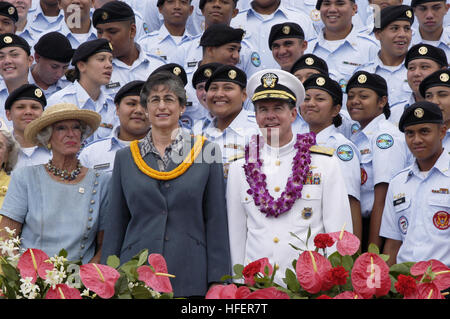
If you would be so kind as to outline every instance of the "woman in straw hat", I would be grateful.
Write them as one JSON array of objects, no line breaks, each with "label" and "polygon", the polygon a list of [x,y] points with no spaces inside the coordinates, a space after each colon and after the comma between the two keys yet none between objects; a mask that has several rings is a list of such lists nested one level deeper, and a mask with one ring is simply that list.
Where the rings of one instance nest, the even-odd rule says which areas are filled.
[{"label": "woman in straw hat", "polygon": [[51,256],[58,253],[62,248],[67,251],[69,260],[80,260],[84,263],[99,261],[102,236],[103,217],[100,213],[106,201],[107,176],[94,170],[82,167],[77,157],[82,141],[93,133],[98,127],[100,123],[100,114],[90,110],[82,110],[73,104],[61,103],[46,108],[41,117],[31,122],[25,130],[25,139],[39,145],[42,145],[52,150],[52,157],[47,164],[17,168],[12,174],[9,188],[0,213],[3,217],[0,223],[0,229],[7,226],[11,229],[16,229],[16,233],[22,237],[22,248],[36,248],[41,249]]}]

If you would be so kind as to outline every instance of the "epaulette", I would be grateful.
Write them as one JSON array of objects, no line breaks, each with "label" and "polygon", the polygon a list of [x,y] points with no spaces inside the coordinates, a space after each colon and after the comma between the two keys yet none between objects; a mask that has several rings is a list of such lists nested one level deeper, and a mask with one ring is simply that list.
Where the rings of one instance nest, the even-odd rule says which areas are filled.
[{"label": "epaulette", "polygon": [[238,154],[231,156],[228,158],[228,162],[233,162],[242,158],[244,158],[245,154],[246,153],[242,153]]},{"label": "epaulette", "polygon": [[325,147],[317,145],[314,145],[310,147],[310,151],[311,153],[320,154],[324,155],[331,156],[334,154],[335,150],[334,148]]}]

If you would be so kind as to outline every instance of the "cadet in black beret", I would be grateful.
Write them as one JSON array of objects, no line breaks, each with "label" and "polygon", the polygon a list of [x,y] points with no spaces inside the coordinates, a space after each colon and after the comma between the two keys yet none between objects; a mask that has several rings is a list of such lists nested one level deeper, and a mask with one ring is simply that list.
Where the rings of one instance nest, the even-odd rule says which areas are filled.
[{"label": "cadet in black beret", "polygon": [[128,83],[121,87],[119,91],[116,94],[114,98],[114,102],[116,106],[120,104],[121,100],[125,97],[130,96],[140,96],[140,93],[145,82],[146,81],[136,80]]},{"label": "cadet in black beret", "polygon": [[135,21],[135,14],[133,10],[126,2],[122,1],[113,1],[105,4],[101,7],[95,10],[93,14],[92,19],[94,27],[95,27],[99,24],[114,22],[127,21]]},{"label": "cadet in black beret", "polygon": [[179,77],[185,86],[187,85],[187,77],[186,73],[184,69],[181,65],[174,63],[171,63],[160,66],[151,73],[149,77],[156,73],[163,71],[167,71],[172,73]]},{"label": "cadet in black beret", "polygon": [[303,40],[304,40],[305,37],[304,32],[300,25],[296,23],[288,22],[284,22],[286,23],[277,24],[273,25],[270,32],[269,36],[268,43],[270,50],[272,50],[272,44],[275,40],[289,38],[297,38]]},{"label": "cadet in black beret", "polygon": [[391,23],[395,21],[407,21],[412,25],[414,21],[414,16],[413,11],[411,6],[405,5],[397,5],[395,6],[389,6],[382,9],[380,13],[380,24],[378,27],[376,22],[374,26],[374,31],[383,29]]},{"label": "cadet in black beret", "polygon": [[405,58],[405,62],[404,64],[407,69],[410,61],[416,59],[429,59],[434,61],[442,67],[448,67],[448,63],[445,51],[440,48],[424,43],[420,43],[413,46],[409,49],[407,54]]},{"label": "cadet in black beret", "polygon": [[34,46],[35,52],[39,54],[39,55],[48,59],[57,61],[63,63],[69,63],[75,51],[72,47],[70,41],[62,34],[58,32],[51,32],[42,36]]},{"label": "cadet in black beret", "polygon": [[212,82],[231,82],[237,84],[242,88],[245,88],[247,84],[247,77],[244,71],[243,71],[237,67],[228,65],[224,65],[219,67],[215,70],[207,81],[205,87],[205,89],[207,92],[210,86]]},{"label": "cadet in black beret", "polygon": [[324,74],[314,74],[304,81],[303,85],[305,90],[313,88],[318,89],[325,91],[331,95],[333,99],[334,104],[337,105],[337,104],[342,105],[342,90],[339,84]]},{"label": "cadet in black beret", "polygon": [[215,24],[210,26],[206,29],[201,37],[200,41],[200,45],[204,47],[218,47],[230,43],[241,43],[243,37],[245,32],[241,28],[236,28],[236,29],[224,24]]},{"label": "cadet in black beret", "polygon": [[206,82],[217,68],[224,65],[220,63],[216,63],[212,62],[214,63],[207,63],[200,66],[197,69],[194,73],[192,79],[192,86],[196,89],[198,84],[204,82]]},{"label": "cadet in black beret", "polygon": [[[211,1],[213,0],[200,0],[199,2],[199,6],[200,10],[203,10],[204,7],[207,2]],[[236,7],[238,0],[233,0],[234,4],[234,7]],[[158,0],[159,3],[161,1],[164,2],[164,0]]]},{"label": "cadet in black beret", "polygon": [[71,64],[75,66],[78,61],[85,61],[91,56],[97,53],[102,52],[108,52],[112,53],[112,46],[108,40],[104,39],[97,39],[82,43],[76,50],[74,53]]},{"label": "cadet in black beret", "polygon": [[0,49],[7,47],[19,47],[26,51],[26,52],[29,57],[30,53],[30,47],[27,41],[23,38],[12,33],[6,33],[4,34],[0,34]]},{"label": "cadet in black beret", "polygon": [[408,126],[425,123],[430,123],[443,124],[443,117],[442,112],[439,107],[435,104],[431,102],[427,101],[421,101],[413,104],[405,109],[400,119],[399,124],[399,128],[401,132],[405,132],[405,128]]},{"label": "cadet in black beret", "polygon": [[430,88],[439,86],[446,87],[450,87],[450,73],[449,69],[443,69],[435,72],[434,72],[426,77],[422,80],[419,86],[419,90],[422,97],[426,97],[426,91]]},{"label": "cadet in black beret", "polygon": [[11,93],[6,100],[5,105],[5,110],[10,110],[13,103],[18,100],[33,100],[39,102],[42,106],[43,110],[47,104],[47,101],[45,96],[40,88],[33,84],[25,84],[11,92]]},{"label": "cadet in black beret", "polygon": [[18,16],[17,10],[14,5],[8,2],[1,1],[0,4],[0,16],[6,17],[8,19],[2,18],[1,17],[0,30],[0,34],[5,33],[15,33],[16,29],[16,25],[15,25],[18,21],[19,17]]},{"label": "cadet in black beret", "polygon": [[326,62],[321,58],[313,54],[304,54],[295,62],[290,71],[290,73],[294,75],[303,83],[307,78],[313,74],[320,73],[328,75],[328,67]]}]

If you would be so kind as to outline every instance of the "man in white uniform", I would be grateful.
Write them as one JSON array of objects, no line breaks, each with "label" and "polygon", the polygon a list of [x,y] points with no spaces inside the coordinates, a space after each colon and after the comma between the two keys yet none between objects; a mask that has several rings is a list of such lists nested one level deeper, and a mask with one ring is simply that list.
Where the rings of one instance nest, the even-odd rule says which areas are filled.
[{"label": "man in white uniform", "polygon": [[[299,256],[299,252],[291,247],[289,242],[302,249],[307,249],[305,245],[290,235],[290,231],[305,241],[309,228],[313,239],[317,234],[338,231],[344,226],[347,231],[352,232],[352,221],[346,188],[338,160],[333,154],[332,150],[315,145],[314,133],[293,135],[291,126],[297,115],[297,109],[304,99],[305,91],[300,81],[290,73],[275,69],[269,69],[255,73],[250,79],[247,86],[249,96],[255,106],[257,124],[263,133],[257,140],[256,136],[246,148],[246,156],[230,165],[227,187],[227,204],[231,257],[232,264],[245,264],[266,256],[272,264],[276,264],[275,282],[282,285],[286,269],[292,267],[290,263]],[[264,179],[266,184],[257,181],[258,177]]]}]

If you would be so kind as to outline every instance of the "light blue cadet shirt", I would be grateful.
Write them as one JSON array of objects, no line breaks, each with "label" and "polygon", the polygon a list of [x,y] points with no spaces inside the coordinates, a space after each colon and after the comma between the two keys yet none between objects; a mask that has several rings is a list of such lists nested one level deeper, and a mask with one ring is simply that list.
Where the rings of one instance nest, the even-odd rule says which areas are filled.
[{"label": "light blue cadet shirt", "polygon": [[240,28],[246,31],[244,39],[250,44],[255,51],[252,57],[252,63],[259,64],[261,69],[275,68],[279,69],[280,67],[273,57],[272,52],[269,47],[268,42],[270,31],[273,25],[288,22],[294,22],[300,25],[305,35],[305,40],[309,41],[317,37],[317,34],[310,20],[306,14],[300,11],[287,8],[282,1],[275,12],[269,15],[262,15],[258,13],[251,7],[239,13],[236,17],[232,19],[230,25],[235,28]]},{"label": "light blue cadet shirt", "polygon": [[[45,90],[41,88],[41,89],[44,93],[46,99],[49,99],[51,95],[71,84],[73,82],[68,81],[65,76],[62,76],[58,81],[51,85]],[[35,64],[31,66],[30,71],[28,75],[28,83],[31,84],[38,86],[36,83],[31,71],[35,65]]]},{"label": "light blue cadet shirt", "polygon": [[4,81],[3,78],[0,78],[0,116],[9,129],[12,130],[13,126],[13,125],[12,121],[9,121],[6,115],[6,111],[4,106],[9,94],[8,90]]},{"label": "light blue cadet shirt", "polygon": [[374,186],[380,183],[389,183],[392,177],[401,170],[412,163],[412,155],[407,147],[403,133],[390,122],[386,119],[384,114],[380,114],[369,123],[364,129],[360,129],[351,136],[351,140],[356,146],[360,152],[361,172],[361,209],[363,217],[369,217],[373,208],[374,198]]},{"label": "light blue cadet shirt", "polygon": [[405,109],[407,108],[414,103],[415,103],[415,98],[413,93],[411,93],[407,99],[407,100],[399,102],[393,105],[390,105],[391,114],[388,120],[396,126],[398,127],[399,121]]},{"label": "light blue cadet shirt", "polygon": [[355,199],[360,200],[361,177],[360,162],[360,153],[354,143],[342,135],[334,125],[331,125],[321,131],[316,136],[316,144],[322,146],[332,148],[335,150],[335,154],[340,161],[341,170],[344,177],[345,182],[348,194],[354,197]]},{"label": "light blue cadet shirt", "polygon": [[357,68],[374,60],[379,50],[379,47],[375,40],[363,33],[360,33],[354,26],[345,39],[334,41],[329,41],[324,38],[323,31],[319,33],[317,38],[313,40],[309,43],[305,53],[311,53],[316,55],[323,59],[327,62],[329,69],[329,77],[339,83],[344,93],[348,81]]},{"label": "light blue cadet shirt", "polygon": [[51,29],[57,28],[60,24],[64,23],[64,13],[61,9],[57,17],[53,17],[49,16],[45,16],[39,3],[39,1],[31,1],[37,5],[32,4],[28,13],[27,17],[27,21],[31,22],[26,24],[28,29],[39,39],[41,33],[46,32]]},{"label": "light blue cadet shirt", "polygon": [[[450,26],[446,25],[448,26],[445,26],[439,40],[435,41],[423,40],[418,29],[413,27],[413,32],[412,37],[411,44],[425,43],[439,48],[443,50],[447,56],[447,60],[450,61]],[[450,20],[450,14],[446,14],[449,18]]]},{"label": "light blue cadet shirt", "polygon": [[116,114],[115,106],[113,98],[106,94],[102,88],[99,98],[96,101],[92,100],[84,88],[80,85],[77,80],[73,83],[72,83],[63,89],[55,93],[48,99],[47,104],[52,105],[65,102],[75,104],[81,109],[93,110],[101,115],[101,123],[99,128],[89,137],[84,142],[85,145],[95,140],[107,137],[111,134],[113,127],[119,124],[119,120]]},{"label": "light blue cadet shirt", "polygon": [[450,154],[450,128],[448,128],[448,129],[442,143],[444,150],[444,152],[448,152],[446,153]]},{"label": "light blue cadet shirt", "polygon": [[96,236],[99,231],[103,230],[108,183],[109,179],[106,175],[90,169],[79,183],[73,184],[63,184],[52,179],[47,172],[44,165],[35,165],[21,168],[13,171],[8,189],[0,214],[16,221],[22,224],[21,245],[22,249],[37,248],[42,250],[50,256],[57,255],[62,248],[68,252],[67,260],[80,260],[85,264],[94,256],[96,243]]},{"label": "light blue cadet shirt", "polygon": [[43,164],[47,163],[52,156],[52,152],[44,147],[40,146],[34,146],[26,148],[20,147],[18,155],[18,159],[14,169],[15,170],[21,167]]},{"label": "light blue cadet shirt", "polygon": [[163,65],[167,64],[165,60],[157,56],[147,53],[140,45],[136,43],[139,54],[138,58],[134,61],[132,65],[128,65],[116,58],[112,59],[113,68],[110,83],[103,87],[105,93],[106,93],[113,99],[122,86],[132,81],[137,80],[146,81],[149,76],[154,70]]},{"label": "light blue cadet shirt", "polygon": [[402,244],[397,255],[397,263],[408,262],[417,262],[425,260],[436,259],[450,267],[450,247],[449,243],[450,233],[450,154],[444,150],[430,171],[424,172],[420,170],[416,162],[394,176],[389,185],[380,230],[380,236],[400,241]]},{"label": "light blue cadet shirt", "polygon": [[47,33],[52,32],[58,32],[62,34],[68,39],[71,44],[72,47],[75,51],[78,47],[78,46],[85,42],[97,39],[97,32],[92,23],[88,32],[79,34],[73,33],[71,31],[68,27],[64,20],[61,24],[56,27],[52,29],[47,30],[41,34],[41,36]]}]

